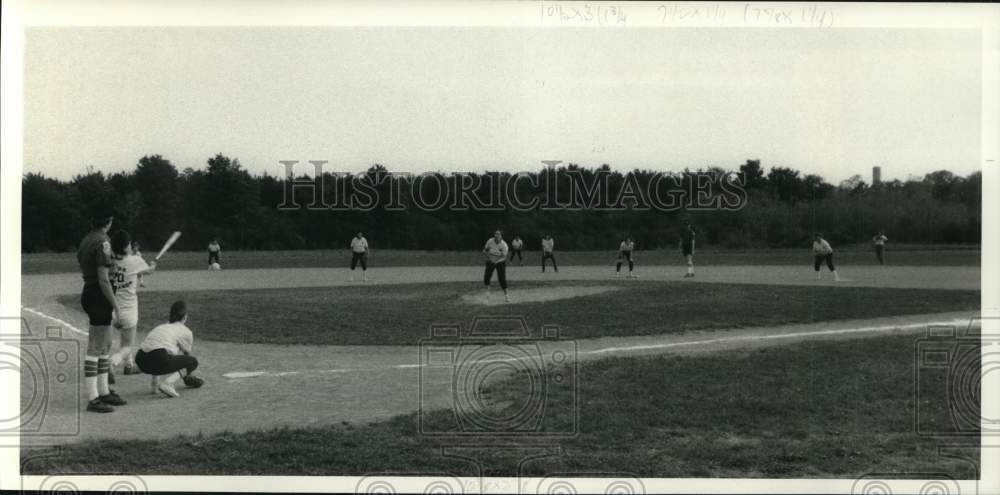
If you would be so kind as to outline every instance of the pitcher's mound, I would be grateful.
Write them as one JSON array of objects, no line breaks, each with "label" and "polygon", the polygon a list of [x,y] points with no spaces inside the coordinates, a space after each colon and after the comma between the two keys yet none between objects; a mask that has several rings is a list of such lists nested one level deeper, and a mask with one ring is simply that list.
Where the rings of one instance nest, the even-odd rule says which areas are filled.
[{"label": "pitcher's mound", "polygon": [[[620,289],[623,287],[611,286],[557,286],[555,287],[545,287],[519,290],[515,288],[510,289],[510,304],[542,302],[546,302],[577,297],[595,295]],[[488,292],[484,290],[473,294],[465,295],[460,298],[461,303],[477,305],[499,305],[508,304],[504,299],[503,293],[498,287]]]}]

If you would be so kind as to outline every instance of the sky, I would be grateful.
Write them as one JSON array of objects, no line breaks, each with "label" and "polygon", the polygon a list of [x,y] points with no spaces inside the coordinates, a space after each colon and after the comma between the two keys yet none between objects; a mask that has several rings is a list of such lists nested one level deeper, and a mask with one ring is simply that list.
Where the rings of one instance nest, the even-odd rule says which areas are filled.
[{"label": "sky", "polygon": [[764,167],[785,166],[820,175],[834,184],[857,173],[869,180],[873,166],[882,166],[884,179],[903,179],[945,168],[963,176],[981,168],[981,41],[977,31],[952,29],[762,29],[742,28],[633,29],[478,27],[323,27],[319,28],[219,27],[28,28],[25,49],[25,170],[66,180],[90,167],[108,173],[133,169],[140,157],[159,153],[180,168],[201,168],[217,152],[237,159],[254,174],[282,174],[281,160],[301,160],[301,172],[310,171],[307,160],[328,160],[327,170],[356,172],[378,162],[395,172],[537,170],[543,160],[561,160],[591,167],[606,163],[621,171],[638,168],[668,171],[713,166],[734,169],[749,158],[760,159]]}]

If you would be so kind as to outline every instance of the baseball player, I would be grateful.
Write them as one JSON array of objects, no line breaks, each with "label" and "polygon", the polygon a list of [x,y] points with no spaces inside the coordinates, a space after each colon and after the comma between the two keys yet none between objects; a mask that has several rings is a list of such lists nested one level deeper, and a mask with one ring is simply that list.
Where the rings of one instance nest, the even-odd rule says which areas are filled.
[{"label": "baseball player", "polygon": [[486,257],[486,263],[484,275],[484,283],[489,291],[491,281],[493,272],[496,271],[499,283],[504,293],[505,301],[510,302],[507,286],[506,273],[506,265],[509,248],[507,244],[502,238],[502,233],[499,229],[494,232],[494,236],[487,240],[484,247],[483,252]]},{"label": "baseball player", "polygon": [[210,270],[214,263],[220,263],[221,247],[219,243],[219,239],[217,237],[212,239],[212,240],[208,246],[208,263]]},{"label": "baseball player", "polygon": [[179,396],[174,386],[177,380],[183,378],[183,383],[189,388],[200,388],[205,382],[192,374],[198,365],[198,360],[192,355],[193,343],[193,333],[186,325],[188,317],[186,302],[177,300],[171,305],[168,323],[160,325],[151,330],[142,343],[136,357],[136,363],[143,372],[152,375],[151,390],[154,394],[158,392],[170,398]]},{"label": "baseball player", "polygon": [[832,273],[835,281],[840,281],[833,262],[833,250],[829,243],[824,239],[822,233],[817,233],[813,244],[814,260],[814,268],[817,280],[821,280],[821,264],[825,261],[829,269]]},{"label": "baseball player", "polygon": [[523,243],[522,239],[518,236],[515,235],[512,240],[510,246],[511,250],[510,254],[509,261],[512,262],[515,255],[517,256],[519,260],[520,266],[523,266],[523,259],[522,255]]},{"label": "baseball player", "polygon": [[546,235],[542,240],[542,272],[545,273],[546,263],[546,259],[551,259],[554,271],[558,273],[558,269],[554,255],[554,240],[550,235]]},{"label": "baseball player", "polygon": [[683,278],[691,278],[695,276],[694,272],[693,255],[695,244],[696,233],[689,221],[686,224],[681,236],[680,245],[681,250],[686,262],[687,267],[687,271]]},{"label": "baseball player", "polygon": [[88,402],[86,410],[92,412],[109,413],[114,411],[114,406],[123,406],[127,402],[109,388],[111,333],[112,314],[119,311],[110,279],[110,272],[114,262],[110,241],[107,234],[113,224],[113,217],[109,214],[99,213],[94,215],[91,223],[92,229],[81,241],[78,247],[77,256],[84,284],[81,296],[81,305],[89,320],[88,341],[84,364],[85,383]]},{"label": "baseball player", "polygon": [[120,347],[119,351],[111,355],[111,365],[113,369],[124,361],[124,375],[132,375],[142,373],[135,366],[132,350],[135,338],[138,320],[138,307],[137,288],[140,276],[155,272],[156,262],[147,263],[133,252],[130,234],[125,231],[117,231],[113,237],[111,243],[113,253],[114,265],[110,274],[118,309],[115,311],[114,325],[120,332]]},{"label": "baseball player", "polygon": [[885,248],[885,242],[888,240],[881,230],[877,234],[873,239],[875,250],[876,256],[880,264],[883,265],[885,264],[884,256]]},{"label": "baseball player", "polygon": [[350,265],[350,281],[354,281],[354,271],[358,263],[360,262],[362,269],[362,273],[363,281],[367,282],[367,259],[369,248],[367,240],[363,237],[363,233],[359,231],[351,241],[351,245],[352,257]]},{"label": "baseball player", "polygon": [[634,248],[634,243],[630,237],[626,237],[621,243],[619,249],[618,260],[616,266],[616,277],[620,277],[620,271],[624,260],[628,262],[628,266],[629,268],[627,278],[634,278],[633,272],[634,266],[632,255]]}]

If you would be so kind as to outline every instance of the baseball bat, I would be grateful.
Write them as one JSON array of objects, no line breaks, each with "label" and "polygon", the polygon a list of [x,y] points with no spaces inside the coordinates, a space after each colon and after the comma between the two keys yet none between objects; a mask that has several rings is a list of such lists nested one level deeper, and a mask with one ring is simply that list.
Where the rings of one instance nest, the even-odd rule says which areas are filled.
[{"label": "baseball bat", "polygon": [[154,260],[158,261],[163,254],[174,244],[181,235],[181,231],[174,231],[170,236],[154,259]]}]

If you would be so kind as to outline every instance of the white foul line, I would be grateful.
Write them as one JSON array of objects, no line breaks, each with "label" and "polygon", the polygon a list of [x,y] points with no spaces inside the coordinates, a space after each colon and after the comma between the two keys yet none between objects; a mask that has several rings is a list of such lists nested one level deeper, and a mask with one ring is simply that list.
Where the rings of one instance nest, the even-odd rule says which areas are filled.
[{"label": "white foul line", "polygon": [[[967,320],[956,319],[948,321],[929,322],[899,325],[886,325],[787,333],[781,334],[732,336],[703,340],[617,347],[611,347],[580,352],[576,355],[595,355],[669,348],[760,340],[769,340],[802,337],[834,335],[856,333],[912,330],[932,326],[959,326],[967,324]],[[303,374],[328,374],[354,372],[361,372],[394,369],[404,369],[426,367],[426,363],[414,364],[391,365],[368,368],[350,368],[319,370],[303,370],[276,372],[260,371],[250,371],[223,373],[223,377],[232,379],[268,376],[287,376]],[[489,359],[477,361],[477,363],[508,362],[532,358],[504,358],[502,359]]]},{"label": "white foul line", "polygon": [[22,307],[22,310],[29,312],[38,316],[52,320],[79,334],[84,335],[90,335],[87,331],[80,329],[65,321],[55,317],[49,315],[37,310],[30,308],[26,307]]}]

